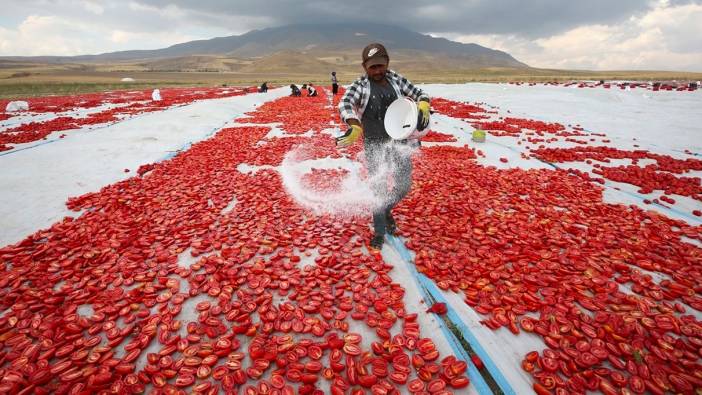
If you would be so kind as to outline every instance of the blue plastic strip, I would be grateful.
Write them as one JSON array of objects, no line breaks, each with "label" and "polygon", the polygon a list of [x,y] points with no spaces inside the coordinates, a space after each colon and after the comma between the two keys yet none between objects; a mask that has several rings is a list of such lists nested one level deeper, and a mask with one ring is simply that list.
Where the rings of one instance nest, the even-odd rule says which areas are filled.
[{"label": "blue plastic strip", "polygon": [[10,155],[11,154],[22,151],[37,147],[43,145],[53,143],[60,140],[54,139],[29,146],[20,148],[14,148],[10,150],[0,153],[0,156]]},{"label": "blue plastic strip", "polygon": [[[416,270],[410,253],[398,237],[387,235],[386,238],[390,240],[394,248],[405,262],[410,270],[421,291],[424,295],[425,300],[430,298],[437,302],[445,303],[448,309],[447,316],[451,323],[457,327],[464,336],[475,352],[479,356],[497,384],[505,394],[516,395],[513,389],[476,338],[443,296],[441,292],[431,280]],[[453,334],[446,326],[443,320],[439,320],[439,324],[445,336],[448,340],[454,352],[462,357],[467,361],[470,361],[470,356]],[[480,394],[492,394],[492,391],[472,363],[468,363],[469,367],[469,377]]]},{"label": "blue plastic strip", "polygon": [[[467,362],[468,370],[468,375],[471,382],[476,388],[480,395],[493,393],[481,375],[475,367],[470,361],[470,357],[464,349],[446,326],[443,320],[439,319],[438,322],[444,336],[447,340],[455,355]],[[401,246],[401,242],[394,237],[387,235],[393,247],[400,255],[412,272],[416,283],[425,300],[429,300],[431,297],[429,290],[422,286],[421,281],[416,274],[418,274],[411,263],[411,258],[409,258],[409,253],[404,246]]]}]

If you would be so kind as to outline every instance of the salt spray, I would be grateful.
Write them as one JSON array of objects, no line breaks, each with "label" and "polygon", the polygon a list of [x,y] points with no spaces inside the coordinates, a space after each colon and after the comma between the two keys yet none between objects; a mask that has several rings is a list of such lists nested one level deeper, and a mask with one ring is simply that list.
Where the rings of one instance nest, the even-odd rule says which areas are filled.
[{"label": "salt spray", "polygon": [[[347,157],[336,158],[304,159],[309,157],[309,148],[302,146],[298,146],[286,154],[279,168],[284,188],[295,202],[319,215],[324,214],[346,216],[362,216],[370,214],[373,208],[382,206],[391,199],[390,192],[378,195],[374,193],[370,186],[377,182],[387,181],[389,175],[395,173],[394,165],[387,160],[382,160],[382,165],[376,175],[370,179],[361,177],[362,162],[361,153],[353,160]],[[331,191],[327,190],[323,191],[316,190],[305,185],[302,181],[303,177],[314,169],[328,170],[333,169],[344,170],[348,172],[342,180],[339,189]],[[395,145],[402,155],[411,155],[417,150],[403,145]]]}]

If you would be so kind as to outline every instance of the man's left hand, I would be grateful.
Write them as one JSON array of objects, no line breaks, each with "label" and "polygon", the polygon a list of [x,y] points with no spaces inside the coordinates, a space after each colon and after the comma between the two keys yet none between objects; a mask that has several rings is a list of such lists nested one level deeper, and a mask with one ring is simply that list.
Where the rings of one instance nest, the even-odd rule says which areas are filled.
[{"label": "man's left hand", "polygon": [[418,101],[417,105],[419,112],[419,117],[417,129],[421,131],[428,127],[430,118],[430,103],[426,101]]}]

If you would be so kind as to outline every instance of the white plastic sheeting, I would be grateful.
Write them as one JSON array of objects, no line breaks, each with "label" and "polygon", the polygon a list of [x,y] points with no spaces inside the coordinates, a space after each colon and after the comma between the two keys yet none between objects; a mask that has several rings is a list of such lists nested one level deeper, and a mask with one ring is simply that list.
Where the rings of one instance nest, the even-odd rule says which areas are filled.
[{"label": "white plastic sheeting", "polygon": [[7,105],[5,109],[6,112],[12,112],[27,111],[29,110],[29,106],[28,102],[24,101],[12,101],[7,104]]}]

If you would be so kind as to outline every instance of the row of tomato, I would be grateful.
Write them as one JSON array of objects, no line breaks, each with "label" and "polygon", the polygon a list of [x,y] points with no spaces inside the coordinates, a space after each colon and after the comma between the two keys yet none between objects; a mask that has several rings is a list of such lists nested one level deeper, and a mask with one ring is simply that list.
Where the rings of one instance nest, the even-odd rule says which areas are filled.
[{"label": "row of tomato", "polygon": [[[445,394],[468,386],[467,363],[450,356],[441,357],[429,333],[421,333],[414,307],[405,304],[405,289],[390,277],[392,266],[363,248],[370,235],[367,218],[317,217],[296,204],[284,191],[279,173],[268,168],[249,175],[236,170],[241,163],[278,166],[293,145],[304,144],[315,149],[309,156],[323,157],[336,149],[332,138],[320,132],[334,120],[323,93],[319,98],[283,98],[263,107],[239,122],[278,120],[286,131],[313,130],[314,136],[264,139],[271,127],[237,127],[220,130],[215,136],[166,161],[146,167],[140,175],[68,201],[69,208],[85,212],[76,219],[68,218],[0,250],[0,309],[9,309],[0,319],[0,392],[7,393],[166,393],[361,394],[396,394],[402,389],[419,394]],[[193,264],[185,264],[185,254],[196,258]],[[195,310],[196,318],[188,318],[187,312]]]},{"label": "row of tomato", "polygon": [[[277,118],[289,132],[313,130],[316,136],[273,139],[256,149],[268,128],[237,128],[226,130],[145,174],[71,201],[71,208],[89,210],[77,220],[67,220],[3,250],[2,307],[13,307],[1,320],[3,385],[20,387],[33,377],[34,387],[62,391],[98,391],[105,388],[137,390],[149,383],[165,391],[181,387],[204,392],[221,387],[255,391],[313,391],[321,379],[331,383],[330,391],[368,386],[378,394],[402,383],[410,365],[406,387],[413,392],[463,386],[465,365],[449,356],[437,364],[435,348],[417,335],[418,326],[400,303],[403,287],[391,282],[389,265],[363,253],[362,245],[370,236],[366,218],[317,218],[299,207],[283,192],[278,174],[266,169],[251,177],[235,171],[239,163],[277,165],[295,144],[308,144],[319,149],[309,154],[320,158],[336,151],[331,139],[318,133],[333,119],[315,115],[324,112],[325,100],[283,98],[260,119],[276,119],[272,112],[290,107],[287,117]],[[702,377],[699,364],[702,334],[699,322],[684,311],[701,308],[700,249],[683,242],[683,236],[700,239],[700,228],[632,207],[602,203],[602,189],[564,171],[482,168],[471,149],[440,146],[423,149],[416,161],[412,194],[395,211],[400,228],[417,254],[416,266],[444,289],[463,293],[467,304],[486,317],[484,324],[496,330],[526,331],[542,337],[549,348],[540,353],[525,355],[524,369],[534,375],[536,392],[637,391],[692,391]],[[190,298],[206,294],[218,301],[202,308],[197,324],[179,321],[180,306]],[[377,333],[368,355],[358,349],[358,333],[348,336],[350,320],[361,320]],[[142,371],[133,366],[148,344],[162,345]],[[177,265],[178,257],[188,249],[192,255],[211,254],[186,269]],[[136,331],[143,334],[123,346],[129,353],[117,358],[110,352]],[[300,260],[314,249],[320,251],[314,266],[299,267]],[[89,318],[76,315],[77,304],[92,304],[95,314]],[[105,331],[109,343],[95,345],[92,333]],[[322,369],[314,362],[320,348],[326,357]],[[285,333],[306,334],[291,345]],[[221,214],[234,195],[238,201],[233,210]],[[290,303],[273,303],[278,294],[287,297]],[[649,271],[669,278],[656,283]],[[271,372],[271,379],[261,380],[260,371]],[[237,348],[250,341],[243,357]],[[146,309],[157,306],[158,315]],[[402,322],[400,333],[393,323]]]},{"label": "row of tomato", "polygon": [[[536,392],[601,390],[606,393],[635,392],[692,391],[702,380],[699,358],[702,353],[702,327],[693,316],[685,313],[691,308],[702,311],[700,259],[700,250],[684,242],[683,236],[701,240],[700,228],[633,207],[605,204],[602,200],[602,189],[566,171],[502,170],[481,167],[473,162],[474,154],[465,148],[427,147],[418,159],[413,192],[398,210],[403,232],[417,253],[417,266],[442,288],[465,293],[466,303],[482,314],[489,315],[484,324],[496,330],[504,326],[516,334],[523,330],[542,336],[549,349],[525,357],[524,369],[534,374]],[[650,154],[671,169],[697,166],[696,161],[682,161]],[[671,279],[656,283],[648,272],[656,272]],[[528,123],[540,127],[536,132],[549,133],[542,122]],[[529,318],[528,311],[539,313],[539,319]]]},{"label": "row of tomato", "polygon": [[[613,181],[626,183],[640,187],[638,192],[644,194],[650,194],[657,190],[662,190],[664,194],[673,194],[690,197],[697,200],[702,200],[702,180],[698,177],[686,177],[676,175],[689,172],[702,170],[702,161],[694,158],[679,159],[664,155],[651,153],[643,150],[627,151],[609,147],[578,147],[576,148],[542,148],[531,151],[534,156],[542,160],[553,163],[564,162],[585,162],[593,166],[592,173]],[[609,163],[613,159],[631,159],[631,165],[609,166],[603,166],[602,163]],[[637,163],[643,159],[655,160],[656,162],[641,166]],[[676,204],[674,199],[663,195],[662,200],[670,204]],[[592,163],[593,159],[601,163]]]},{"label": "row of tomato", "polygon": [[53,112],[57,113],[84,108],[93,108],[103,104],[133,103],[128,105],[109,109],[91,114],[85,117],[62,116],[45,121],[27,122],[0,132],[0,151],[12,149],[12,144],[18,144],[31,142],[43,139],[54,132],[80,128],[84,126],[114,122],[124,117],[147,112],[159,111],[172,106],[187,104],[197,100],[202,100],[235,96],[245,94],[248,88],[173,88],[161,90],[162,100],[158,101],[150,101],[150,91],[116,92],[83,95],[73,97],[69,96],[29,99],[32,113]]},{"label": "row of tomato", "polygon": [[698,84],[693,82],[676,84],[664,83],[634,82],[617,82],[613,83],[597,82],[573,82],[563,83],[553,82],[541,83],[509,82],[513,85],[522,85],[535,86],[539,85],[550,86],[575,87],[580,88],[605,88],[603,89],[617,88],[621,90],[638,88],[653,91],[688,91],[692,92],[697,90],[699,88]]},{"label": "row of tomato", "polygon": [[[120,90],[82,94],[77,95],[33,97],[20,99],[27,102],[32,113],[54,113],[93,108],[105,104],[118,104],[152,101],[152,90],[140,90]],[[226,96],[243,90],[248,92],[256,90],[251,88],[227,87],[199,87],[189,88],[165,88],[159,89],[162,99],[167,101],[175,99],[179,101],[184,100],[192,101]],[[11,99],[0,99],[0,109],[4,110]],[[13,116],[6,113],[6,116]]]},{"label": "row of tomato", "polygon": [[[603,203],[602,190],[587,173],[574,170],[533,170],[484,168],[471,160],[474,155],[459,148],[427,149],[416,167],[414,191],[396,216],[410,247],[417,251],[417,268],[444,289],[465,294],[465,303],[486,317],[483,323],[496,331],[508,330],[516,335],[524,331],[541,336],[548,348],[527,354],[521,366],[535,378],[534,390],[538,393],[582,393],[589,390],[610,393],[676,392],[691,393],[702,386],[702,325],[689,310],[702,311],[702,249],[685,241],[685,237],[702,240],[702,228],[632,206]],[[698,160],[681,160],[640,151],[622,151],[604,147],[583,147],[568,149],[543,148],[534,152],[547,162],[612,158],[653,159],[667,171],[682,172],[698,168]],[[503,132],[517,134],[524,126],[513,121],[497,124]],[[613,177],[616,170],[599,166],[603,174]]]},{"label": "row of tomato", "polygon": [[350,171],[343,169],[313,169],[304,175],[301,180],[301,183],[304,188],[322,192],[330,192],[342,190],[342,184],[344,180],[348,175]]},{"label": "row of tomato", "polygon": [[[534,158],[551,163],[582,162],[593,165],[592,173],[613,181],[627,183],[640,187],[639,193],[648,194],[660,189],[665,194],[676,194],[701,200],[702,183],[699,177],[686,177],[677,175],[702,170],[702,160],[691,158],[680,159],[643,150],[622,150],[614,147],[589,145],[599,139],[603,144],[612,142],[601,133],[587,133],[578,125],[567,128],[559,123],[547,123],[541,121],[509,117],[496,119],[493,118],[473,123],[474,127],[490,131],[490,135],[496,137],[518,137],[517,145],[527,144],[526,148]],[[472,115],[481,109],[472,104],[452,102],[448,105],[443,105],[443,113],[451,116],[463,118],[469,110]],[[631,159],[631,165],[626,166],[606,167],[602,163],[610,163],[612,159]],[[580,145],[569,148],[550,148],[547,144],[559,141]],[[669,204],[675,204],[675,199],[666,196],[661,200]],[[654,160],[655,164],[638,165],[639,160]],[[692,209],[696,216],[701,210]],[[572,137],[585,137],[585,139]],[[593,164],[593,161],[601,162]]]},{"label": "row of tomato", "polygon": [[649,159],[657,162],[651,165],[653,169],[677,174],[681,174],[691,171],[698,171],[702,170],[702,160],[692,158],[680,159],[665,155],[653,153],[645,150],[639,150],[629,151],[611,147],[603,146],[590,146],[588,147],[567,148],[553,149],[546,149],[534,151],[541,159],[552,162],[578,161],[583,162],[588,160],[592,160],[607,163],[612,159],[630,159],[633,164],[637,164],[640,160]]},{"label": "row of tomato", "polygon": [[457,140],[456,138],[448,134],[437,132],[430,129],[427,134],[420,139],[424,142],[456,142]]}]

